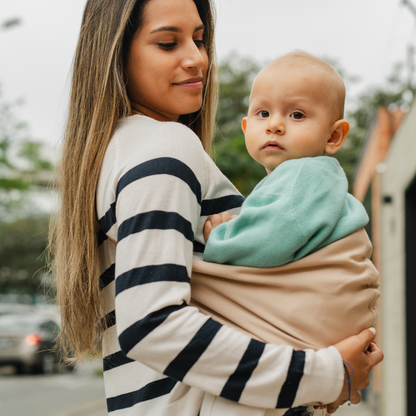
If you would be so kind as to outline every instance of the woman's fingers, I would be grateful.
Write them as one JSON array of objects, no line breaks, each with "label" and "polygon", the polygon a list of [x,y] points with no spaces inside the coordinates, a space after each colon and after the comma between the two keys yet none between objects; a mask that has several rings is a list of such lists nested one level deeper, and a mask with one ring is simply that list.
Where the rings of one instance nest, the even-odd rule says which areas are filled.
[{"label": "woman's fingers", "polygon": [[376,333],[374,328],[370,328],[362,331],[357,335],[357,338],[359,338],[363,344],[363,351],[366,352],[373,341]]},{"label": "woman's fingers", "polygon": [[348,379],[347,372],[345,375],[345,383],[339,399],[345,399],[348,395],[349,387],[351,392],[355,392],[368,386],[369,382],[369,373],[374,366],[381,362],[384,356],[382,352],[373,341],[374,337],[374,332],[370,330],[366,329],[356,336],[353,336],[346,339],[335,345],[335,346],[339,351],[344,361],[349,374],[350,383],[347,383]]},{"label": "woman's fingers", "polygon": [[[337,409],[348,401],[348,399],[338,399],[338,400],[334,402],[327,405],[327,413],[332,414],[339,410]],[[359,392],[355,391],[350,393],[352,394],[351,395],[350,400],[352,404],[357,404],[361,402],[361,395]]]},{"label": "woman's fingers", "polygon": [[371,367],[373,367],[378,364],[384,359],[384,355],[382,351],[376,344],[372,342],[366,352],[368,354],[366,354],[369,358]]}]

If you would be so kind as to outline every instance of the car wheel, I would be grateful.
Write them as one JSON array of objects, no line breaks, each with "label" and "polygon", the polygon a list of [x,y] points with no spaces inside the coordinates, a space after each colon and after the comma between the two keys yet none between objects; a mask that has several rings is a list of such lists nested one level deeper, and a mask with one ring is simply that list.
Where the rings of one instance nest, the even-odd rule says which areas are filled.
[{"label": "car wheel", "polygon": [[41,372],[44,374],[53,374],[55,371],[55,358],[53,354],[43,354],[42,358],[41,367]]}]

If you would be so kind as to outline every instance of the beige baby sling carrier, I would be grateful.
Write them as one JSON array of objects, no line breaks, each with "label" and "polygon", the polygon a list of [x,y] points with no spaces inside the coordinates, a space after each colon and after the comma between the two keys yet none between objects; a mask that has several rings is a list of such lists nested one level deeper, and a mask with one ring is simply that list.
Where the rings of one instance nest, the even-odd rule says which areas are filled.
[{"label": "beige baby sling carrier", "polygon": [[362,329],[374,326],[377,317],[376,302],[380,295],[378,277],[378,272],[370,260],[372,249],[371,242],[363,228],[295,262],[272,268],[255,268],[215,264],[194,259],[191,283],[192,305],[222,324],[236,328],[263,342],[291,345],[296,349],[318,349],[332,345],[352,335],[358,334]]}]

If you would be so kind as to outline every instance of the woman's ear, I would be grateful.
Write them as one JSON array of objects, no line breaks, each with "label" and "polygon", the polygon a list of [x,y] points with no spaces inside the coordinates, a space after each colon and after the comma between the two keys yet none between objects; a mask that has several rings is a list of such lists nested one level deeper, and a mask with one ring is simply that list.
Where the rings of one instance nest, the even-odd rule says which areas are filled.
[{"label": "woman's ear", "polygon": [[347,120],[342,119],[335,122],[332,128],[332,133],[329,138],[325,150],[325,154],[335,154],[342,146],[350,130],[350,126]]},{"label": "woman's ear", "polygon": [[242,120],[241,127],[245,135],[246,132],[247,124],[247,117],[244,117]]}]

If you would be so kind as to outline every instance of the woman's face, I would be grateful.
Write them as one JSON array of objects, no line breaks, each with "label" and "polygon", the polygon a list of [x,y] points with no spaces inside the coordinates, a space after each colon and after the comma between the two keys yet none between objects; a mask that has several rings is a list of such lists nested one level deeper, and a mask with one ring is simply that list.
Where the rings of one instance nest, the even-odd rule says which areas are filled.
[{"label": "woman's face", "polygon": [[208,57],[203,41],[204,27],[193,0],[150,0],[144,8],[143,25],[133,39],[130,50],[126,67],[127,77],[127,88],[134,109],[159,121],[177,121],[180,115],[193,113],[199,110],[202,104],[202,91],[205,84],[208,65]]}]

